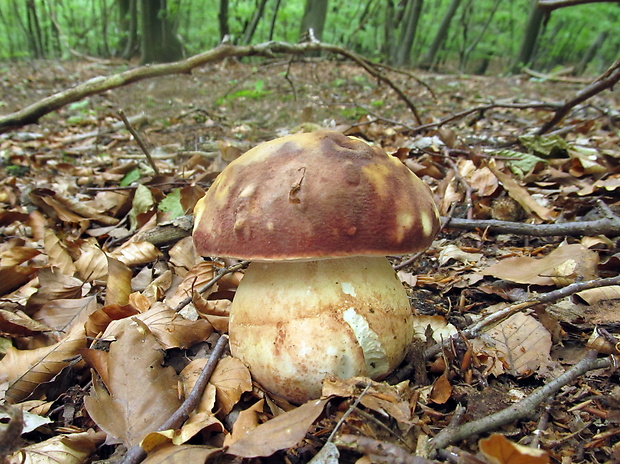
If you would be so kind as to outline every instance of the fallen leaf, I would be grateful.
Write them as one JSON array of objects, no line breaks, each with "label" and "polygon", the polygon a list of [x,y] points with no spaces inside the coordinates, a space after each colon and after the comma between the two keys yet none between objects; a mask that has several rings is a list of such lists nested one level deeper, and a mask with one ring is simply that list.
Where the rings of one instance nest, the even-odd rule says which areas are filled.
[{"label": "fallen leaf", "polygon": [[231,445],[225,453],[245,458],[272,456],[276,451],[292,447],[304,438],[309,428],[322,412],[329,399],[323,399],[310,401],[290,411],[284,413],[260,425]]},{"label": "fallen leaf", "polygon": [[108,263],[107,270],[108,274],[105,301],[105,306],[114,305],[126,305],[129,301],[129,296],[131,293],[131,282],[132,272],[126,264],[112,257],[108,257],[107,261]]},{"label": "fallen leaf", "polygon": [[263,413],[265,401],[266,400],[262,399],[255,403],[250,407],[239,412],[239,414],[233,426],[232,433],[226,436],[224,440],[224,446],[229,446],[254,429],[259,425],[259,415]]},{"label": "fallen leaf", "polygon": [[76,267],[72,259],[66,249],[64,245],[51,229],[46,229],[43,242],[45,251],[48,256],[49,262],[51,265],[56,267],[64,274],[71,276],[76,273]]},{"label": "fallen leaf", "polygon": [[504,436],[500,434],[492,434],[490,437],[481,439],[478,442],[481,451],[487,460],[493,464],[548,464],[550,460],[548,453],[544,450],[528,447],[511,442]]},{"label": "fallen leaf", "polygon": [[499,357],[513,375],[528,376],[546,367],[550,360],[549,354],[552,344],[551,335],[538,320],[531,316],[517,313],[486,332],[487,336],[495,340],[495,347],[499,353]]},{"label": "fallen leaf", "polygon": [[522,284],[543,285],[565,285],[575,281],[579,276],[585,280],[590,280],[597,277],[598,254],[586,248],[580,244],[561,245],[543,258],[519,257],[506,258],[482,270],[482,274]]},{"label": "fallen leaf", "polygon": [[98,378],[94,377],[91,395],[85,398],[85,405],[89,414],[99,427],[111,436],[121,440],[128,447],[136,445],[150,432],[157,430],[182,403],[177,391],[178,377],[172,367],[163,367],[163,353],[158,342],[142,322],[127,318],[118,327],[115,341],[110,344],[107,360],[108,371],[105,375],[108,379],[108,383],[105,387]]},{"label": "fallen leaf", "polygon": [[95,451],[97,446],[101,445],[105,439],[105,433],[88,431],[78,433],[58,435],[42,442],[27,446],[5,459],[5,464],[51,464],[55,463],[72,464],[83,464]]},{"label": "fallen leaf", "polygon": [[221,452],[223,448],[216,448],[208,446],[192,445],[185,445],[175,446],[171,445],[160,448],[148,456],[142,463],[145,464],[177,464],[200,463],[205,463],[209,457]]},{"label": "fallen leaf", "polygon": [[446,373],[444,372],[441,376],[437,378],[433,384],[430,396],[431,401],[437,404],[445,404],[450,398],[452,394],[452,386],[451,386]]}]

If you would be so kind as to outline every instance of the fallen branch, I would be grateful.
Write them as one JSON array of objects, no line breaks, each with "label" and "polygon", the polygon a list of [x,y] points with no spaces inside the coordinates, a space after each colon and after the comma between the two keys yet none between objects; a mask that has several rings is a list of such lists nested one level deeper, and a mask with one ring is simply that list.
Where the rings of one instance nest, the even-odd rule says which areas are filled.
[{"label": "fallen branch", "polygon": [[549,236],[590,236],[597,235],[620,236],[620,218],[616,217],[610,218],[606,217],[601,219],[590,221],[580,221],[550,224],[533,224],[494,220],[477,220],[454,218],[445,218],[449,219],[445,227],[453,229],[475,230],[476,229],[486,230],[497,233],[505,233],[534,236],[538,237]]},{"label": "fallen branch", "polygon": [[574,107],[595,95],[607,89],[611,89],[620,79],[620,57],[616,62],[611,65],[609,69],[589,85],[578,92],[576,96],[566,102],[556,110],[552,119],[547,122],[538,130],[537,134],[542,135],[546,133],[560,122],[569,112]]},{"label": "fallen branch", "polygon": [[591,350],[586,353],[585,357],[557,378],[538,388],[521,401],[498,412],[474,421],[469,422],[456,427],[447,427],[437,434],[428,444],[429,455],[433,455],[436,450],[444,448],[448,445],[472,436],[495,429],[520,419],[531,417],[542,403],[554,395],[563,387],[569,384],[582,375],[590,370],[604,368],[611,366],[610,358],[597,359],[598,351]]},{"label": "fallen branch", "polygon": [[206,64],[219,61],[229,57],[242,57],[255,56],[272,57],[279,54],[301,55],[313,52],[323,51],[343,56],[356,63],[375,78],[389,86],[405,103],[413,113],[418,124],[422,123],[416,107],[403,90],[383,73],[379,66],[364,57],[344,48],[320,42],[314,41],[296,44],[291,44],[283,42],[268,42],[256,45],[236,46],[229,44],[222,44],[213,49],[177,62],[138,67],[112,76],[99,76],[77,85],[71,88],[44,98],[18,111],[0,117],[0,134],[24,125],[37,123],[40,118],[68,104],[105,91],[134,83],[145,79],[175,74],[188,74],[193,69]]}]

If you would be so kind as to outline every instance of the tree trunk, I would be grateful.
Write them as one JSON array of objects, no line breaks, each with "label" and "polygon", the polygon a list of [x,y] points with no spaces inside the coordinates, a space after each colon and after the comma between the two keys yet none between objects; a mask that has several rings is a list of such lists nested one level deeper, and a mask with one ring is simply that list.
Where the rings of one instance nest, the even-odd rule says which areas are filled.
[{"label": "tree trunk", "polygon": [[608,30],[600,32],[596,39],[588,49],[580,61],[580,62],[575,68],[573,74],[576,75],[580,75],[584,73],[588,65],[594,58],[597,54],[597,52],[601,49],[609,34]]},{"label": "tree trunk", "polygon": [[142,37],[141,41],[142,63],[157,63],[177,61],[182,58],[183,52],[182,45],[179,40],[175,35],[169,19],[167,15],[166,4],[166,0],[141,0]]},{"label": "tree trunk", "polygon": [[273,40],[273,38],[277,17],[281,3],[281,0],[276,0],[276,3],[274,7],[272,18],[270,26],[269,35],[268,39],[269,41]]},{"label": "tree trunk", "polygon": [[408,0],[405,9],[402,28],[399,35],[399,42],[397,46],[393,64],[401,66],[410,64],[411,60],[410,53],[412,48],[416,33],[421,10],[423,5],[423,0]]},{"label": "tree trunk", "polygon": [[306,33],[309,29],[312,29],[315,38],[321,41],[324,28],[327,12],[328,4],[328,0],[306,0],[303,18],[302,18],[300,30],[300,38],[303,38]]},{"label": "tree trunk", "polygon": [[27,14],[27,21],[29,41],[31,50],[35,55],[36,58],[44,58],[44,49],[42,37],[42,33],[38,17],[34,0],[29,0],[26,2]]},{"label": "tree trunk", "polygon": [[218,19],[220,38],[222,41],[225,37],[230,35],[229,23],[228,20],[229,4],[229,0],[220,0],[219,4]]},{"label": "tree trunk", "polygon": [[537,42],[540,36],[546,14],[538,5],[538,0],[532,0],[531,7],[520,50],[511,70],[514,73],[519,73],[522,67],[528,65],[532,61]]},{"label": "tree trunk", "polygon": [[423,58],[420,65],[422,68],[429,69],[434,67],[437,53],[447,38],[450,24],[462,0],[452,0],[444,16],[437,32],[429,49]]},{"label": "tree trunk", "polygon": [[242,44],[249,44],[251,41],[260,20],[262,18],[267,0],[260,0],[258,7],[255,11],[250,22],[245,31]]}]

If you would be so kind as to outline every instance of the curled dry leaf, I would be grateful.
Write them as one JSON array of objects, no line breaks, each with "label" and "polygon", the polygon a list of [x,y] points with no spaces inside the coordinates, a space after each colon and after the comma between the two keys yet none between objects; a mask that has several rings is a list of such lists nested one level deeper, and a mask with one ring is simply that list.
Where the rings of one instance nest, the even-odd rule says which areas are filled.
[{"label": "curled dry leaf", "polygon": [[427,334],[430,334],[434,343],[438,343],[443,340],[447,340],[450,336],[455,335],[457,331],[456,327],[448,322],[443,316],[429,316],[417,315],[413,318],[414,330],[414,338],[427,342]]},{"label": "curled dry leaf", "polygon": [[85,288],[84,282],[76,278],[66,275],[61,272],[56,268],[46,268],[39,271],[38,276],[40,287],[35,294],[30,297],[28,301],[28,306],[41,306],[53,300],[66,298],[68,299],[81,298]]},{"label": "curled dry leaf", "polygon": [[162,253],[150,242],[140,241],[142,242],[127,242],[109,254],[113,257],[117,259],[126,265],[131,266],[147,264],[155,261],[161,257]]},{"label": "curled dry leaf", "polygon": [[93,312],[89,317],[85,325],[86,337],[93,338],[100,336],[105,331],[112,321],[119,320],[139,314],[137,310],[129,305],[122,305],[113,304],[104,306]]},{"label": "curled dry leaf", "polygon": [[45,229],[44,238],[43,242],[45,251],[48,257],[49,264],[59,269],[64,274],[71,276],[76,273],[76,267],[71,257],[67,251],[64,245],[56,235],[52,229]]},{"label": "curled dry leaf", "polygon": [[226,436],[224,440],[224,446],[229,446],[240,439],[243,436],[256,428],[259,424],[259,415],[263,413],[265,400],[261,399],[248,408],[239,412],[238,416],[233,425],[232,433]]},{"label": "curled dry leaf", "polygon": [[500,434],[492,434],[490,437],[478,440],[480,450],[488,461],[493,464],[548,464],[550,460],[548,453],[544,450],[528,447],[511,442],[504,436]]},{"label": "curled dry leaf", "polygon": [[131,292],[131,284],[132,272],[127,265],[119,260],[109,257],[108,258],[108,275],[106,291],[105,304],[106,306],[115,304],[120,305],[125,305],[128,303]]},{"label": "curled dry leaf", "polygon": [[109,435],[120,440],[129,447],[136,445],[149,433],[158,429],[182,403],[177,392],[178,377],[172,368],[163,366],[163,354],[160,344],[143,323],[135,318],[125,319],[117,325],[116,340],[110,344],[106,365],[108,382],[105,387],[96,376],[94,380],[91,395],[85,399],[85,405],[88,412],[97,425]]},{"label": "curled dry leaf", "polygon": [[270,456],[280,450],[292,447],[304,438],[310,427],[322,412],[329,399],[311,400],[297,408],[284,413],[260,425],[231,445],[225,453],[232,455],[245,458]]},{"label": "curled dry leaf", "polygon": [[7,267],[0,267],[0,295],[5,295],[15,290],[30,280],[32,275],[35,274],[38,269],[39,268],[27,266],[11,266]]},{"label": "curled dry leaf", "polygon": [[452,386],[451,386],[446,373],[444,372],[441,376],[437,378],[433,384],[430,396],[431,401],[437,404],[445,404],[450,398],[452,394]]},{"label": "curled dry leaf", "polygon": [[52,463],[75,464],[83,464],[105,440],[105,433],[88,431],[79,433],[58,435],[42,442],[28,446],[15,453],[6,459],[5,464],[39,464]]},{"label": "curled dry leaf", "polygon": [[81,254],[74,264],[79,275],[84,281],[91,282],[95,280],[104,279],[108,273],[108,259],[105,253],[97,245],[90,242],[88,242],[80,247]]}]

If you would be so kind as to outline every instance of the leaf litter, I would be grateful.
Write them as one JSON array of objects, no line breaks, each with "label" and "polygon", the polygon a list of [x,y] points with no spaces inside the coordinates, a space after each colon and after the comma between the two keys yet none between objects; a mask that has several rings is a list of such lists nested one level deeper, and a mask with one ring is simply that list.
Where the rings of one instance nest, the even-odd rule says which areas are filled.
[{"label": "leaf litter", "polygon": [[[549,237],[495,233],[474,225],[466,231],[446,228],[428,251],[398,270],[419,316],[415,329],[421,351],[443,344],[439,355],[417,360],[427,382],[414,383],[412,358],[388,381],[326,379],[322,399],[296,407],[264,393],[244,365],[228,355],[220,360],[198,406],[178,430],[157,431],[189,393],[218,336],[228,330],[228,307],[244,270],[220,276],[231,262],[205,260],[194,253],[189,231],[173,222],[189,213],[223,167],[257,142],[312,126],[332,128],[373,141],[400,158],[432,187],[443,217],[504,220],[534,224],[590,221],[618,213],[617,195],[620,179],[617,124],[611,113],[618,105],[617,96],[596,97],[569,117],[565,124],[573,128],[561,135],[531,136],[550,115],[536,110],[518,110],[520,118],[507,118],[507,109],[492,109],[417,135],[407,130],[413,123],[403,103],[385,86],[368,84],[362,70],[336,62],[295,63],[289,68],[299,96],[286,99],[279,73],[265,71],[262,101],[237,94],[216,103],[196,90],[206,83],[222,96],[228,91],[227,83],[250,72],[246,65],[208,67],[185,76],[152,80],[154,106],[148,107],[135,96],[145,92],[146,82],[88,99],[98,118],[72,127],[65,109],[43,119],[36,132],[18,131],[0,136],[3,176],[0,182],[0,351],[0,387],[4,407],[17,408],[33,426],[23,429],[16,450],[2,447],[10,463],[35,459],[79,463],[122,455],[122,449],[141,444],[149,452],[145,462],[214,462],[219,459],[252,458],[256,462],[307,462],[323,449],[314,462],[398,462],[394,456],[446,459],[446,454],[432,458],[426,445],[433,436],[469,421],[485,407],[488,416],[522,400],[533,388],[545,385],[578,361],[589,347],[617,357],[619,286],[592,288],[499,320],[469,339],[459,334],[512,304],[584,281],[618,275],[617,233]],[[617,441],[618,392],[612,389],[617,373],[599,370],[579,376],[524,420],[488,429],[502,432],[478,441],[457,441],[446,453],[489,463],[546,462],[550,459],[591,462],[620,459]],[[491,99],[563,100],[576,90],[571,84],[527,81],[522,77],[472,78],[428,75],[423,78],[435,89],[436,100],[404,75],[394,77],[416,100],[431,123]],[[123,107],[141,115],[141,132],[154,148],[158,176],[107,108]],[[602,108],[611,116],[590,121],[584,115]],[[0,445],[5,439],[14,414],[0,427]],[[44,73],[35,67],[30,73],[33,87]],[[84,80],[99,69],[81,67]],[[175,88],[175,102],[163,101],[171,88]],[[364,103],[382,100],[379,107]]]}]

